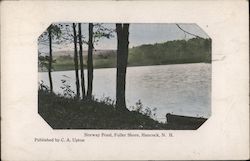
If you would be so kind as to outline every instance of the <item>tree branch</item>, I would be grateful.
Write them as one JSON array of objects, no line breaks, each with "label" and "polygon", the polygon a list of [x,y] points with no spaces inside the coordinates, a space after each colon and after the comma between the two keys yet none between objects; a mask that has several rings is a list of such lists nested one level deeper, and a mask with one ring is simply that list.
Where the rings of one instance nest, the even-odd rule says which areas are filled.
[{"label": "tree branch", "polygon": [[185,33],[186,33],[195,37],[202,38],[203,40],[203,38],[197,35],[191,33],[187,31],[186,31],[183,29],[177,24],[176,25],[177,27]]}]

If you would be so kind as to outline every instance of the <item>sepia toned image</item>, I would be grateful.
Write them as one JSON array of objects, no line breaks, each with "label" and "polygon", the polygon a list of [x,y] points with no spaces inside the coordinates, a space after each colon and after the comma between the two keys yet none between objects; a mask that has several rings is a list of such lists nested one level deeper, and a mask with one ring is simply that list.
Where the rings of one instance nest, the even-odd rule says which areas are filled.
[{"label": "sepia toned image", "polygon": [[197,24],[134,24],[122,23],[118,24],[92,23],[53,23],[44,31],[38,39],[39,87],[38,91],[39,113],[46,122],[54,129],[184,129],[197,129],[211,116],[211,39]]}]

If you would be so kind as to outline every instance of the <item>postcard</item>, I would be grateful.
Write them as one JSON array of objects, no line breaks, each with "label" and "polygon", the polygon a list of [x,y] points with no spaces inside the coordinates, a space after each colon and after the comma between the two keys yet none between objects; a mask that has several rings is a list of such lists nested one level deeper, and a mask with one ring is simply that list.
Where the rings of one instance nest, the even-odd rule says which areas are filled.
[{"label": "postcard", "polygon": [[3,160],[174,160],[249,159],[249,34],[248,5],[247,1],[195,1],[187,1],[26,1],[1,1],[1,127],[2,139],[1,147]]}]

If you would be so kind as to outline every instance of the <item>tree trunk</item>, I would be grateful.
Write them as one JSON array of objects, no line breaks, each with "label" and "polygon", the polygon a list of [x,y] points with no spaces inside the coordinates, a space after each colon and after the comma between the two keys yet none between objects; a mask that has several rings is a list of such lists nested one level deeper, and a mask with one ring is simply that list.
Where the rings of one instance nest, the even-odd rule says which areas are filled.
[{"label": "tree trunk", "polygon": [[79,55],[80,61],[81,77],[81,83],[82,99],[86,98],[85,97],[85,87],[84,72],[83,59],[82,44],[82,40],[81,27],[81,23],[78,23],[78,27],[79,39]]},{"label": "tree trunk", "polygon": [[88,83],[87,94],[87,98],[90,99],[92,98],[93,80],[93,23],[89,23],[89,34],[88,49],[88,58],[87,62],[88,74]]},{"label": "tree trunk", "polygon": [[116,91],[116,106],[121,110],[127,110],[126,105],[126,92],[125,94],[126,86],[126,73],[128,57],[128,49],[129,39],[128,41],[129,35],[129,24],[116,24],[117,38],[117,72]]},{"label": "tree trunk", "polygon": [[75,67],[76,83],[76,89],[77,93],[76,97],[79,98],[80,96],[79,80],[78,67],[78,60],[77,45],[77,38],[76,31],[76,27],[75,23],[73,23],[73,27],[74,41],[74,61]]},{"label": "tree trunk", "polygon": [[51,29],[48,29],[49,44],[49,57],[48,72],[50,87],[50,91],[52,94],[53,90],[53,85],[51,73],[52,65],[53,58],[52,55],[52,40]]}]

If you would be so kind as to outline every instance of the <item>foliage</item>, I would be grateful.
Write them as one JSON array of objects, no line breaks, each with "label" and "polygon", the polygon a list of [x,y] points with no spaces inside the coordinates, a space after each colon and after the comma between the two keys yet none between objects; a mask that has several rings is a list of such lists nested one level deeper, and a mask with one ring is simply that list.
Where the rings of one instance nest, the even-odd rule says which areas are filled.
[{"label": "foliage", "polygon": [[63,79],[60,81],[62,82],[62,86],[60,87],[63,91],[63,96],[65,97],[69,97],[70,98],[75,97],[75,93],[72,89],[71,91],[71,87],[68,83],[67,85],[67,81]]},{"label": "foliage", "polygon": [[[49,46],[50,42],[51,44],[53,43],[48,41],[50,41],[49,38],[49,33],[50,33],[52,40],[59,40],[60,37],[62,33],[60,28],[59,26],[55,24],[51,24],[43,34],[39,36],[38,41],[39,44],[43,44],[44,45]],[[38,52],[38,64],[40,69],[43,70],[45,68],[47,71],[50,68],[54,69],[52,68],[54,67],[49,65],[50,61],[50,57],[44,54],[43,56],[39,50]],[[55,63],[57,61],[53,59],[51,63]]]},{"label": "foliage", "polygon": [[[38,60],[38,62],[39,68],[43,71],[45,67],[46,71],[47,71],[49,67],[49,63],[50,59],[49,56],[45,55],[44,57],[39,51]],[[56,63],[56,60],[52,60],[51,64],[52,63]],[[50,68],[54,69],[53,66]]]},{"label": "foliage", "polygon": [[[53,40],[55,40],[59,41],[60,36],[61,38],[62,33],[60,24],[51,24],[42,35],[40,35],[38,39],[38,43],[42,43],[44,44],[49,41],[47,40],[49,39],[48,37],[50,31],[51,35],[51,36]],[[48,43],[47,45],[49,45]]]},{"label": "foliage", "polygon": [[[59,95],[54,94],[43,88],[39,88],[38,93],[38,112],[53,129],[124,129],[165,129],[175,129],[180,130],[189,129],[196,129],[204,122],[200,123],[200,118],[193,118],[190,122],[190,118],[182,116],[178,116],[182,118],[181,120],[175,119],[173,122],[163,123],[156,121],[149,117],[149,114],[146,110],[146,115],[141,113],[137,111],[124,111],[116,110],[115,106],[110,103],[110,98],[105,98],[101,101],[93,98],[92,100],[80,100],[73,98],[69,98]],[[182,120],[183,120],[188,120],[184,124]],[[140,107],[140,103],[136,104]]]},{"label": "foliage", "polygon": [[49,87],[48,86],[44,84],[44,81],[40,81],[39,84],[39,90],[41,90],[47,92],[49,91]]},{"label": "foliage", "polygon": [[38,102],[38,111],[41,116],[45,119],[52,128],[57,129],[166,129],[168,128],[166,124],[158,122],[147,116],[135,111],[131,111],[121,112],[120,110],[116,110],[116,108],[113,104],[110,98],[105,98],[101,101],[95,100],[96,99],[88,100],[78,100],[73,98],[69,98],[51,93],[47,91],[39,89],[38,94],[39,97]]},{"label": "foliage", "polygon": [[[151,44],[147,45],[143,45],[135,47],[129,49],[128,62],[128,66],[135,66],[158,65],[174,64],[193,63],[201,63],[199,62],[211,63],[211,39],[194,38],[187,40],[178,40],[170,41],[163,43]],[[116,52],[113,50],[108,50],[106,51],[99,51],[99,53],[94,55],[94,68],[107,68],[116,67]],[[55,70],[74,70],[73,57],[67,57],[61,56],[57,58],[57,62],[54,65]],[[86,60],[86,57],[83,59]]]},{"label": "foliage", "polygon": [[105,38],[109,39],[114,37],[113,32],[114,34],[114,30],[109,28],[104,27],[102,23],[96,23],[92,25],[94,25],[93,38],[93,43],[94,41],[95,45],[98,45],[98,42],[101,40],[99,39]]},{"label": "foliage", "polygon": [[[115,101],[114,100],[107,96],[103,96],[103,98],[101,98],[99,102],[103,103],[107,105],[115,106]],[[98,101],[98,100],[97,99],[97,101]]]},{"label": "foliage", "polygon": [[149,117],[154,118],[156,116],[156,112],[157,108],[153,108],[151,111],[151,108],[147,107],[146,107],[142,104],[141,100],[138,100],[138,102],[136,102],[135,106],[131,106],[131,108],[132,110],[140,113]]},{"label": "foliage", "polygon": [[163,43],[159,44],[157,43],[153,45],[149,44],[150,45],[143,45],[136,47],[132,48],[130,51],[128,61],[129,66],[148,65],[159,65],[172,64],[191,63],[195,63],[202,62],[211,63],[211,39],[193,38],[194,39],[184,40],[178,40],[170,41]]},{"label": "foliage", "polygon": [[60,39],[58,38],[60,37],[62,33],[60,28],[61,27],[55,24],[51,24],[48,28],[47,31],[50,31],[52,36],[52,38]]}]

